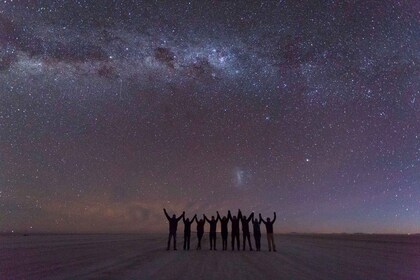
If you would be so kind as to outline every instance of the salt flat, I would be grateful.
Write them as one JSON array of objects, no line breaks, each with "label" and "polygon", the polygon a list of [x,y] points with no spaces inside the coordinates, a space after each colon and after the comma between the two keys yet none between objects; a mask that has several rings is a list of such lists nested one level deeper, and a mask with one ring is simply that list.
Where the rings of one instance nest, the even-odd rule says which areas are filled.
[{"label": "salt flat", "polygon": [[[205,236],[203,250],[182,251],[182,233],[178,233],[178,251],[165,251],[166,235],[161,234],[79,235],[34,235],[26,236],[16,235],[0,236],[0,279],[354,279],[420,279],[420,236],[364,235],[276,235],[277,252],[268,252],[263,235],[262,252],[238,251],[221,251],[221,239],[218,235],[218,251],[210,251],[207,236]],[[196,244],[196,239],[192,238],[192,249]]]}]

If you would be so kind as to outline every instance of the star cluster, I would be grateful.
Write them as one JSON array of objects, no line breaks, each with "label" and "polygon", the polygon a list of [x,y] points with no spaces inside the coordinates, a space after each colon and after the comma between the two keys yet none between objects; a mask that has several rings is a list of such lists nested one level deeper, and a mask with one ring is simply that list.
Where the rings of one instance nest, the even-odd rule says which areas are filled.
[{"label": "star cluster", "polygon": [[0,222],[2,231],[102,232],[151,231],[165,229],[162,208],[177,212],[185,210],[190,215],[241,208],[245,212],[278,213],[278,231],[355,232],[386,232],[399,233],[420,232],[420,152],[419,5],[412,1],[192,1],[73,1],[55,0],[19,1],[5,0],[0,3]]}]

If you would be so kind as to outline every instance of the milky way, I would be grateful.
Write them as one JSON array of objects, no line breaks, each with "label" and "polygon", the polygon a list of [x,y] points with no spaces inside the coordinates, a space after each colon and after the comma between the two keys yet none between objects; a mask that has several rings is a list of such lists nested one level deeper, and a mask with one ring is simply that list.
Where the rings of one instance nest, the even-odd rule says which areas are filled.
[{"label": "milky way", "polygon": [[420,84],[419,68],[420,46],[419,4],[415,1],[60,1],[5,1],[0,2],[0,230],[8,232],[112,232],[166,230],[162,207],[178,214],[184,210],[190,215],[240,209],[270,215],[277,211],[276,232],[378,232],[409,233],[420,231]]}]

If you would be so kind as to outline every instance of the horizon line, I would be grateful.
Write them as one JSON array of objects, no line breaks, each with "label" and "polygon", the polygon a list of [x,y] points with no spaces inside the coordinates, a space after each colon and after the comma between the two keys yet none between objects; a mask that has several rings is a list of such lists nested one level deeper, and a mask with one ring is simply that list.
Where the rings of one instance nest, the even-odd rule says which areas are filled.
[{"label": "horizon line", "polygon": [[[166,232],[160,231],[141,231],[111,232],[113,231],[107,232],[69,232],[65,231],[61,232],[55,231],[54,232],[42,231],[31,232],[27,231],[0,231],[0,235],[105,235],[110,234],[108,235],[138,234],[166,234]],[[292,231],[288,232],[278,232],[273,234],[286,235],[420,235],[420,232],[410,233],[396,233],[376,232],[372,233],[362,232],[297,232]],[[191,231],[192,233],[196,233],[196,231]],[[181,230],[178,234],[182,234]],[[217,233],[221,233],[219,230]]]}]

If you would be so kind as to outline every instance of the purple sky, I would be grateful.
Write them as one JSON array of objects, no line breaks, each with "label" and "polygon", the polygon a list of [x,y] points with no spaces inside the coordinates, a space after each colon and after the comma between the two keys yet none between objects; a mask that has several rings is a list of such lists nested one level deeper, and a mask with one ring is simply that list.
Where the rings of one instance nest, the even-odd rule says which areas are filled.
[{"label": "purple sky", "polygon": [[6,232],[115,232],[168,230],[162,207],[178,214],[185,210],[188,216],[242,210],[247,215],[251,210],[269,217],[277,211],[276,231],[420,233],[420,73],[419,69],[420,43],[419,5],[417,1],[117,1],[6,1],[0,2],[0,230]]}]

